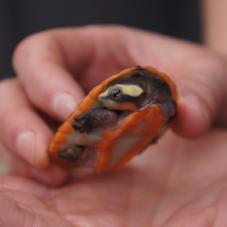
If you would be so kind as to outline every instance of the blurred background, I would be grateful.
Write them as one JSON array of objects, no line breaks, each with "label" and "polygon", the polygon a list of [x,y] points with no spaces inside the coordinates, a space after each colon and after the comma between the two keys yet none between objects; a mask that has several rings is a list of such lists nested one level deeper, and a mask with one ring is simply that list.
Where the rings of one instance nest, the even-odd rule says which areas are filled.
[{"label": "blurred background", "polygon": [[0,79],[14,75],[11,64],[12,53],[16,45],[25,37],[32,33],[51,28],[67,26],[78,26],[90,24],[109,24],[107,23],[121,24],[158,32],[168,35],[185,39],[197,42],[201,42],[200,21],[200,9],[199,0],[139,0],[135,1],[131,0],[67,0],[64,1],[60,0],[55,1],[51,0],[41,0],[37,1],[25,0],[13,1],[15,0],[0,0]]}]

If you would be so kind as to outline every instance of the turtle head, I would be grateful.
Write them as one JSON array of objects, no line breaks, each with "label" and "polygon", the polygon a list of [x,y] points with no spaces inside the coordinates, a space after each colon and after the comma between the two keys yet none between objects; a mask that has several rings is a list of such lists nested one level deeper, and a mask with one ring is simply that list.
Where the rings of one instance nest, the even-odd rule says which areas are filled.
[{"label": "turtle head", "polygon": [[120,84],[115,84],[105,89],[98,97],[98,98],[102,105],[106,107],[107,108],[117,110],[127,110],[131,111],[139,109],[138,108],[137,104],[139,99],[140,99],[143,94],[144,93],[143,88],[138,85],[134,84],[122,84],[118,83]]},{"label": "turtle head", "polygon": [[137,69],[130,74],[111,82],[102,92],[98,97],[99,102],[105,107],[109,109],[117,110],[122,111],[120,110],[127,111],[136,111],[147,105],[159,104],[167,101],[172,98],[172,92],[167,82],[157,75],[145,70],[141,69]]}]

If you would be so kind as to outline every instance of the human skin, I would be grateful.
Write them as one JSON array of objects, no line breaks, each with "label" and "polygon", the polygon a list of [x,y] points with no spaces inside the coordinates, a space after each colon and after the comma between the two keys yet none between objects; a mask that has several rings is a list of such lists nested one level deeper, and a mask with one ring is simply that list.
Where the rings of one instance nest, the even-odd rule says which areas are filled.
[{"label": "human skin", "polygon": [[[146,226],[157,227],[166,226],[221,227],[227,225],[226,208],[226,172],[227,168],[226,113],[226,60],[201,46],[138,30],[114,26],[89,26],[78,28],[58,29],[37,34],[28,38],[19,45],[14,56],[14,66],[18,78],[0,82],[0,118],[1,124],[0,139],[4,146],[5,154],[13,154],[15,159],[8,167],[7,172],[18,176],[2,176],[0,182],[0,223],[4,226],[36,226]],[[68,174],[49,163],[46,149],[52,133],[49,127],[35,110],[41,110],[54,119],[63,120],[77,105],[85,93],[108,76],[126,67],[139,64],[153,66],[172,76],[178,87],[180,99],[178,115],[174,132],[170,131],[161,138],[158,144],[150,147],[119,172],[115,173],[107,173],[99,176],[91,175],[82,176],[80,171],[74,170]],[[38,143],[29,142],[18,147],[17,137],[29,129],[35,133]],[[69,99],[56,99],[62,93],[71,94]],[[50,187],[60,184],[64,186],[57,188]],[[12,214],[10,219],[5,217],[8,213]]]},{"label": "human skin", "polygon": [[219,0],[215,1],[211,0],[203,0],[201,9],[202,7],[203,18],[202,22],[204,42],[209,48],[214,50],[217,51],[222,54],[227,55],[227,32],[226,27],[227,15],[226,17],[227,1],[225,0]]}]

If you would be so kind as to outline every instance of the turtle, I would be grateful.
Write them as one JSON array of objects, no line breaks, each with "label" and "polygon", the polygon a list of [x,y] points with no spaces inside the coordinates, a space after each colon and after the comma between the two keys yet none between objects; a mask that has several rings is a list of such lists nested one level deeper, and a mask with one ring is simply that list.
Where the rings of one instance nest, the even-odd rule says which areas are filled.
[{"label": "turtle", "polygon": [[58,128],[51,141],[48,148],[48,153],[52,162],[63,167],[70,168],[75,167],[88,166],[93,168],[94,172],[99,173],[119,170],[130,160],[138,154],[142,153],[149,145],[156,143],[166,130],[174,124],[177,114],[177,103],[178,97],[176,85],[172,79],[166,74],[150,66],[134,66],[123,70],[115,75],[109,77],[91,90],[75,110]]}]

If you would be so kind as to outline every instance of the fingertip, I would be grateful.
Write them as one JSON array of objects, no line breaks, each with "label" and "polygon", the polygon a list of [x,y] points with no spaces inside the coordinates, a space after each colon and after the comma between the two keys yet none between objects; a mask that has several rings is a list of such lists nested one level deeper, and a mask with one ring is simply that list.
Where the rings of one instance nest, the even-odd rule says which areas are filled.
[{"label": "fingertip", "polygon": [[184,137],[189,138],[195,138],[201,135],[207,131],[210,128],[211,124],[211,117],[209,111],[203,106],[199,100],[199,98],[194,95],[189,95],[185,96],[181,96],[179,99],[178,106],[178,111],[176,121],[173,127],[174,131],[178,134]]},{"label": "fingertip", "polygon": [[55,95],[55,97],[53,99],[52,106],[53,110],[60,119],[64,119],[72,112],[73,112],[78,105],[80,101],[79,97],[77,98],[70,94],[66,93],[62,93]]},{"label": "fingertip", "polygon": [[41,135],[37,132],[33,131],[35,130],[25,129],[27,130],[22,130],[17,136],[16,141],[16,145],[17,153],[21,156],[31,165],[37,168],[45,168],[48,166],[49,162],[47,151],[49,136],[45,137],[45,134]]}]

